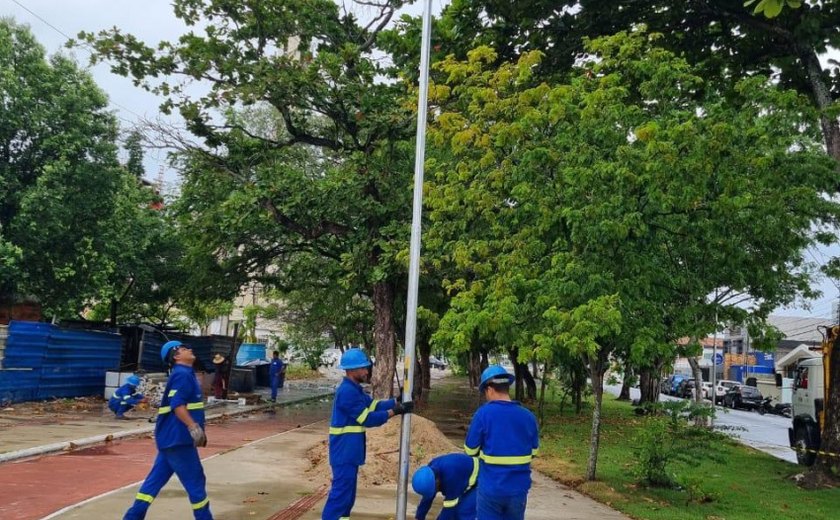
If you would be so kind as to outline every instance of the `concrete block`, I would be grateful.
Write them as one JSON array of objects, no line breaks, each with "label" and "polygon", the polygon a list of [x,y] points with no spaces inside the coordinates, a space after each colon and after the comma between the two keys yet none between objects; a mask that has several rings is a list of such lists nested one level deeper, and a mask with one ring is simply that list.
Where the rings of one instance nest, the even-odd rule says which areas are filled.
[{"label": "concrete block", "polygon": [[121,373],[117,372],[110,371],[106,371],[105,380],[105,385],[112,387],[118,387],[121,385],[120,381],[120,377]]},{"label": "concrete block", "polygon": [[106,386],[104,390],[104,398],[105,400],[109,400],[117,389],[119,387],[113,386]]}]

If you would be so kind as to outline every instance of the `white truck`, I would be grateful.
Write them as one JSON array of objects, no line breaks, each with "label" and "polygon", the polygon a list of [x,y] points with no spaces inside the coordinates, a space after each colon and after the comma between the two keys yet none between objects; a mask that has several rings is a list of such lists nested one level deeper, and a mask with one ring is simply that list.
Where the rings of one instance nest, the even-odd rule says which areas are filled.
[{"label": "white truck", "polygon": [[816,452],[820,446],[820,437],[821,427],[824,422],[824,411],[827,375],[824,369],[826,365],[824,361],[825,355],[826,341],[830,349],[837,331],[833,330],[827,332],[827,337],[824,342],[823,357],[810,358],[799,362],[794,381],[792,401],[792,426],[789,430],[790,445],[797,453],[797,463],[810,466],[815,462]]}]

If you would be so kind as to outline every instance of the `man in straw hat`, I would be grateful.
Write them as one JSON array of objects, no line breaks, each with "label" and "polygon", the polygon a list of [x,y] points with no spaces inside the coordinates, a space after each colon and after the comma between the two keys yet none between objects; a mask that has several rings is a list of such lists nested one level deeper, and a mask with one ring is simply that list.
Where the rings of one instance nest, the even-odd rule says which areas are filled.
[{"label": "man in straw hat", "polygon": [[215,366],[215,370],[213,382],[214,397],[221,400],[224,396],[224,390],[226,389],[225,376],[226,361],[225,357],[217,353],[214,357],[212,361]]}]

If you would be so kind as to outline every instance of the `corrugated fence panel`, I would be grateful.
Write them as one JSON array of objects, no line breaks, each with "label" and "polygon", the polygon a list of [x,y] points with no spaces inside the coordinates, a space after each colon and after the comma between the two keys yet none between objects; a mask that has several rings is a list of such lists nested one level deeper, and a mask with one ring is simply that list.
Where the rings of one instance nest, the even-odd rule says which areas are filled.
[{"label": "corrugated fence panel", "polygon": [[4,369],[0,371],[0,406],[7,406],[12,403],[17,402],[28,401],[36,399],[38,386],[41,373],[37,370],[15,369]]},{"label": "corrugated fence panel", "polygon": [[9,334],[4,355],[4,368],[29,368],[36,369],[41,367],[44,359],[49,335],[55,327],[47,323],[12,321],[9,326]]},{"label": "corrugated fence panel", "polygon": [[118,369],[121,355],[122,339],[120,335],[106,332],[62,329],[55,328],[51,333],[48,340],[46,356],[43,367],[69,369],[92,369],[96,368],[101,369],[104,379],[104,371]]},{"label": "corrugated fence panel", "polygon": [[56,368],[42,367],[36,399],[64,398],[98,395],[103,393],[105,385],[105,370],[100,368],[85,369],[76,367],[71,369],[65,368]]},{"label": "corrugated fence panel", "polygon": [[[198,368],[207,371],[212,371],[213,345],[216,340],[211,336],[193,336],[177,334],[168,334],[169,340],[178,340],[191,347],[198,360]],[[143,338],[141,360],[141,365],[142,369],[148,372],[164,372],[166,370],[160,356],[162,346],[167,340],[160,334],[150,333],[146,333]]]}]

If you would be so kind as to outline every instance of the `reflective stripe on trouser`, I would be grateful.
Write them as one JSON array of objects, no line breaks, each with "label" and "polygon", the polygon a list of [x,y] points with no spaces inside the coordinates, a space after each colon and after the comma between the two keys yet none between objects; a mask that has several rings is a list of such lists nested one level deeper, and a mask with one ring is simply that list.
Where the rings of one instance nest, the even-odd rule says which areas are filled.
[{"label": "reflective stripe on trouser", "polygon": [[356,493],[358,470],[358,466],[354,465],[336,465],[332,467],[332,485],[322,513],[322,520],[336,520],[349,519],[356,497]]},{"label": "reflective stripe on trouser", "polygon": [[173,473],[177,475],[187,492],[195,520],[212,520],[206,489],[206,480],[197,449],[192,446],[180,446],[160,450],[150,472],[141,486],[133,504],[122,519],[127,520],[143,520],[149,507],[164,486],[169,480]]},{"label": "reflective stripe on trouser", "polygon": [[524,520],[527,501],[527,492],[511,496],[499,496],[483,494],[479,491],[477,498],[476,516],[477,520]]}]

